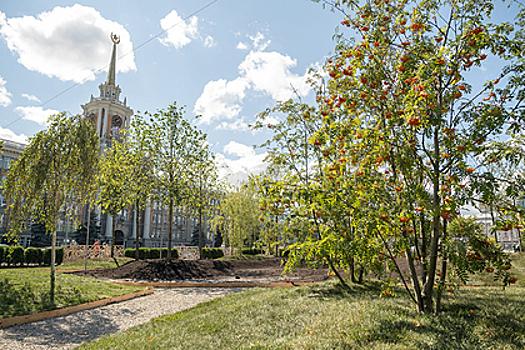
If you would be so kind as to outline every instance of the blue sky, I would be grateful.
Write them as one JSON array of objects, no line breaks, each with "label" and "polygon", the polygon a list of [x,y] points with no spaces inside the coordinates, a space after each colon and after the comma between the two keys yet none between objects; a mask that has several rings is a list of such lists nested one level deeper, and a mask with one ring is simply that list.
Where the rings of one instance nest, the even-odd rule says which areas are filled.
[{"label": "blue sky", "polygon": [[[155,111],[177,101],[179,105],[187,105],[187,118],[202,114],[199,126],[207,135],[223,171],[234,175],[229,179],[234,183],[263,168],[264,150],[253,150],[252,146],[263,142],[271,136],[268,130],[253,133],[246,125],[254,122],[256,114],[282,100],[293,97],[290,85],[294,86],[306,101],[312,101],[313,94],[305,83],[308,68],[322,64],[335,45],[331,38],[342,17],[309,0],[265,0],[123,1],[77,1],[21,0],[0,2],[0,138],[22,141],[45,127],[47,115],[60,111],[77,114],[82,112],[80,105],[88,102],[91,95],[98,96],[98,85],[105,81],[111,50],[110,32],[116,32],[122,39],[118,47],[117,80],[128,103],[134,111]],[[474,67],[469,76],[474,84],[479,86],[486,80],[496,78],[498,64],[487,59],[481,68]],[[514,9],[508,10],[500,6],[493,20],[512,20]],[[208,5],[193,17],[182,20]]]},{"label": "blue sky", "polygon": [[[111,49],[110,32],[121,35],[121,43],[118,47],[117,82],[133,111],[152,111],[166,107],[175,101],[187,107],[187,117],[203,114],[199,127],[206,132],[221,165],[229,167],[229,172],[235,174],[232,180],[242,179],[248,172],[262,170],[262,150],[252,150],[252,145],[262,143],[269,135],[267,131],[253,133],[246,125],[254,122],[256,114],[280,100],[292,97],[290,83],[308,100],[313,97],[304,81],[309,67],[322,63],[334,46],[331,36],[342,15],[322,9],[321,5],[305,0],[219,0],[186,21],[182,20],[213,1],[45,1],[4,1],[0,5],[0,137],[20,141],[45,128],[46,116],[57,111],[66,111],[74,115],[82,112],[80,105],[88,102],[91,94],[98,96],[98,85],[104,82]],[[176,24],[173,28],[157,37],[165,29]],[[153,39],[133,52],[138,46]]]}]

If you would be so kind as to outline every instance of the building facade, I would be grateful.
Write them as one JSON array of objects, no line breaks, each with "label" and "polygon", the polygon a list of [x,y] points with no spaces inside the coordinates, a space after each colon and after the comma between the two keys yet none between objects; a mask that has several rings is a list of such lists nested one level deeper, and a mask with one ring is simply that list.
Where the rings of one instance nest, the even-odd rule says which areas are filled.
[{"label": "building facade", "polygon": [[[95,125],[100,142],[100,156],[110,147],[113,142],[122,142],[122,131],[131,125],[131,119],[134,112],[128,104],[126,98],[121,100],[121,89],[116,83],[116,53],[120,38],[112,33],[111,38],[113,44],[108,73],[106,81],[100,85],[98,97],[91,96],[90,100],[85,104],[81,106],[84,117],[89,118]],[[135,225],[137,211],[132,208],[121,211],[116,218],[115,229],[115,244],[127,247],[135,247],[135,240],[137,229],[139,233],[139,244],[143,247],[167,247],[168,237],[168,211],[165,205],[153,201],[145,209],[140,211],[140,218],[139,227]],[[198,227],[198,218],[184,207],[174,209],[172,245],[190,245],[193,233]],[[21,157],[25,145],[9,141],[4,141],[4,147],[1,152],[1,164],[0,175],[4,177],[11,162]],[[74,243],[71,238],[73,233],[79,226],[71,219],[64,217],[59,220],[57,230],[57,245]],[[111,244],[112,237],[113,217],[103,214],[100,208],[95,209],[101,228],[102,241]],[[0,235],[8,230],[8,219],[5,212],[6,206],[5,200],[0,191]],[[214,235],[209,230],[209,217],[203,217],[203,245],[212,244]],[[31,246],[31,233],[27,230],[21,234],[19,243],[25,247]],[[78,214],[85,225],[89,217],[89,213],[85,210],[78,210]]]}]

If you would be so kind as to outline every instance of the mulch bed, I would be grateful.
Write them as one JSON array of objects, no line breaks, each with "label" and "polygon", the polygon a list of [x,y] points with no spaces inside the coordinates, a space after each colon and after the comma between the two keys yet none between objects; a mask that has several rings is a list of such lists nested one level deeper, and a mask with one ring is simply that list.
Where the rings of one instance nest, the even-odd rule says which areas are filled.
[{"label": "mulch bed", "polygon": [[[255,260],[225,261],[217,260],[197,260],[161,259],[132,261],[117,268],[104,270],[88,271],[86,275],[101,279],[147,281],[187,281],[210,280],[245,280],[249,281],[262,280],[271,280],[275,281],[284,280],[282,262],[283,258],[271,258],[273,259]],[[291,274],[287,274],[285,278],[297,281],[314,282],[323,281],[329,278],[328,273],[328,268],[309,269],[301,267]],[[74,271],[76,275],[84,275],[84,271]]]}]

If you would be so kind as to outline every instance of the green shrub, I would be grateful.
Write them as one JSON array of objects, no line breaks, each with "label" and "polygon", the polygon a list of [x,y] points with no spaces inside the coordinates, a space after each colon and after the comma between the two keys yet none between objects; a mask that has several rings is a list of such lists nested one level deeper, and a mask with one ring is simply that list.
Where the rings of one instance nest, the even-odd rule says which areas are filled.
[{"label": "green shrub", "polygon": [[162,248],[162,258],[166,258],[167,257],[168,249],[166,248]]},{"label": "green shrub", "polygon": [[242,254],[245,255],[255,255],[260,254],[260,249],[252,248],[243,248],[242,250]]},{"label": "green shrub", "polygon": [[222,249],[220,248],[203,248],[202,251],[202,258],[205,259],[215,259],[220,258],[224,256],[224,253]]},{"label": "green shrub", "polygon": [[25,263],[28,264],[38,264],[38,265],[42,264],[43,258],[43,254],[42,249],[33,247],[30,247],[26,249],[24,253],[25,257]]},{"label": "green shrub", "polygon": [[149,252],[149,248],[142,247],[140,248],[139,249],[139,260],[143,260],[147,259]]},{"label": "green shrub", "polygon": [[[176,248],[172,248],[171,253],[171,258],[174,259],[178,259],[179,257],[179,253],[177,249]],[[166,256],[167,254],[167,249],[166,251]]]},{"label": "green shrub", "polygon": [[160,249],[158,248],[150,248],[147,257],[147,259],[159,259],[160,257]]},{"label": "green shrub", "polygon": [[1,246],[0,247],[0,264],[4,263],[5,261],[6,263],[5,258],[6,252],[5,247]]},{"label": "green shrub", "polygon": [[24,248],[20,246],[16,246],[11,248],[7,248],[6,255],[8,265],[21,265],[25,263],[24,250]]},{"label": "green shrub", "polygon": [[133,258],[134,260],[135,256],[135,249],[127,248],[129,249],[125,249],[124,253],[124,257]]},{"label": "green shrub", "polygon": [[[62,248],[57,248],[55,251],[55,265],[59,265],[62,264],[64,256],[64,249]],[[43,251],[43,261],[46,266],[50,266],[51,262],[51,248],[48,248]]]}]

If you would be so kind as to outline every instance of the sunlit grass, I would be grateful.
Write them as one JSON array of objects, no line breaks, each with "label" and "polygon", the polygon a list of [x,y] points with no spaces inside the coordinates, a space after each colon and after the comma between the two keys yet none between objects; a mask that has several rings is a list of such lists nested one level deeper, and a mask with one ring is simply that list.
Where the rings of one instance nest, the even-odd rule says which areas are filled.
[{"label": "sunlit grass", "polygon": [[523,300],[525,289],[514,287],[504,290],[491,287],[461,290],[454,298],[445,297],[444,304],[446,311],[437,316],[418,314],[414,305],[399,288],[399,297],[379,298],[380,290],[378,284],[372,282],[362,286],[353,285],[351,292],[343,291],[334,281],[320,285],[289,289],[253,289],[214,300],[177,314],[161,317],[143,325],[85,344],[81,349],[414,349],[522,349],[525,345],[525,304]]},{"label": "sunlit grass", "polygon": [[[3,318],[30,314],[53,309],[49,302],[50,278],[49,274],[43,273],[43,268],[19,268],[15,269],[0,269],[0,318]],[[139,290],[140,288],[116,285],[111,283],[95,279],[66,274],[56,274],[56,281],[55,304],[57,308],[71,306],[124,294]]]}]

